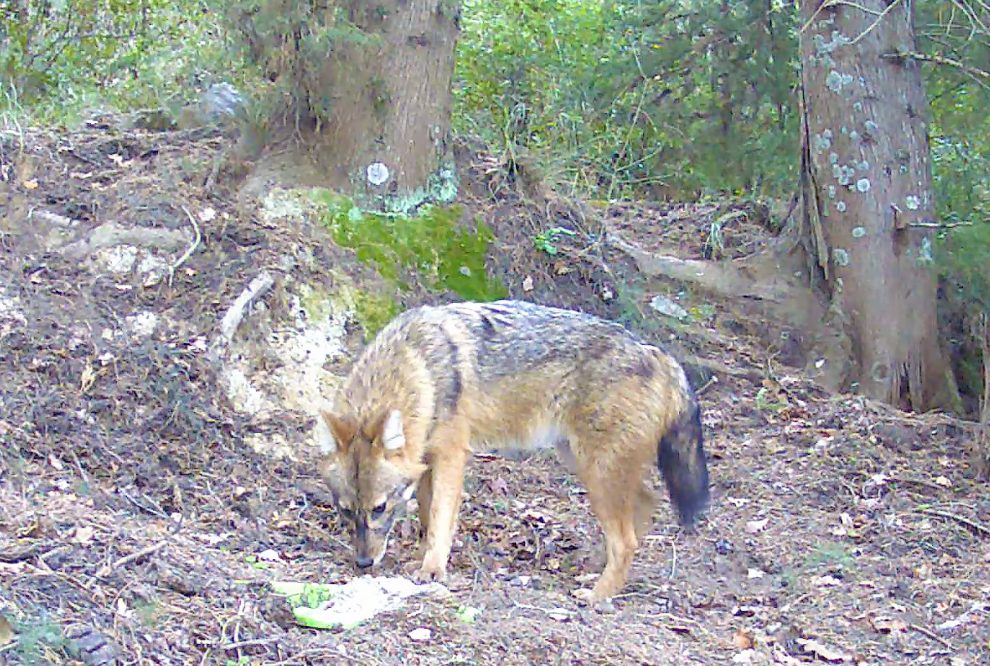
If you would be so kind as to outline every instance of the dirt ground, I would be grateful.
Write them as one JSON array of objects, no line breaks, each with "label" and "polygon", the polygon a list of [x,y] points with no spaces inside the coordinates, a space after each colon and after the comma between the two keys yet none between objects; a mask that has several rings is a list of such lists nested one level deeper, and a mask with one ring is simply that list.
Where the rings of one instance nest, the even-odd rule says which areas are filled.
[{"label": "dirt ground", "polygon": [[[682,206],[624,203],[596,209],[514,186],[502,177],[497,159],[462,145],[463,204],[493,223],[497,237],[490,264],[516,297],[579,308],[617,318],[685,357],[700,394],[713,489],[713,507],[694,535],[680,531],[664,498],[623,593],[604,608],[584,608],[570,595],[600,564],[600,535],[580,487],[553,458],[477,454],[471,465],[447,595],[421,597],[350,630],[310,630],[294,623],[285,600],[270,592],[271,580],[335,582],[354,577],[347,539],[305,453],[314,419],[302,409],[285,407],[257,418],[233,408],[209,355],[223,313],[262,269],[273,272],[275,285],[260,298],[276,322],[290,316],[283,286],[290,278],[321,281],[325,265],[374,280],[316,224],[271,222],[237,192],[241,170],[225,161],[227,139],[218,133],[123,131],[109,119],[96,118],[75,132],[4,132],[0,148],[0,663],[15,664],[637,664],[990,664],[990,493],[970,473],[965,452],[972,426],[944,415],[910,415],[852,396],[829,396],[799,376],[759,336],[765,324],[677,285],[646,282],[604,238],[602,220],[632,243],[685,257],[727,260],[759,249],[771,235],[768,210],[741,204]],[[162,250],[158,261],[98,253],[91,231],[101,226],[106,235],[144,233]],[[413,555],[415,525],[401,523],[382,573],[393,573]],[[236,335],[259,343],[256,367],[279,366],[262,342],[279,331],[259,330],[249,320]],[[579,232],[561,238],[556,256],[534,249],[534,233],[559,225]],[[683,306],[693,320],[676,322],[649,307],[658,294]],[[247,444],[260,439],[285,442],[300,454],[275,457]],[[347,353],[326,362],[340,374],[361,336],[351,326],[344,334]],[[406,305],[436,297],[413,291]],[[463,620],[462,607],[479,609],[473,622]]]}]

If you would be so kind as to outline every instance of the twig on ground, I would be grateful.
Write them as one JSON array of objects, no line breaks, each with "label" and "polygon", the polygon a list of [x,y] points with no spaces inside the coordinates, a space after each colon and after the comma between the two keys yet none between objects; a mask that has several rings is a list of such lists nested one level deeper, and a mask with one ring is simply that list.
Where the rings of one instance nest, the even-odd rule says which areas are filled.
[{"label": "twig on ground", "polygon": [[915,509],[920,513],[942,517],[948,519],[953,520],[967,527],[973,532],[986,537],[990,537],[990,529],[984,525],[963,516],[935,509],[921,508]]},{"label": "twig on ground", "polygon": [[144,557],[155,553],[168,545],[169,541],[161,541],[156,543],[128,555],[120,558],[108,566],[103,567],[95,574],[99,577],[104,577],[113,571]]},{"label": "twig on ground", "polygon": [[201,241],[201,234],[198,223],[194,217],[185,206],[181,207],[191,224],[194,232],[194,238],[192,243],[178,260],[169,267],[169,275],[168,282],[171,287],[175,271],[189,258],[199,245]]},{"label": "twig on ground", "polygon": [[216,646],[216,650],[232,650],[254,646],[262,646],[270,644],[279,640],[278,636],[273,638],[262,638],[242,640],[240,641],[223,644]]},{"label": "twig on ground", "polygon": [[211,359],[215,362],[219,359],[223,351],[232,340],[233,336],[242,320],[246,309],[251,302],[272,287],[274,283],[274,278],[267,270],[263,270],[259,275],[255,277],[241,293],[223,316],[220,323],[220,332],[218,338],[214,341],[210,354]]},{"label": "twig on ground", "polygon": [[762,375],[758,370],[751,368],[735,368],[715,359],[706,359],[690,354],[681,354],[681,360],[683,364],[693,365],[726,375],[735,377],[739,377],[758,381],[762,379]]},{"label": "twig on ground", "polygon": [[948,641],[926,628],[916,624],[908,624],[908,628],[921,634],[939,643],[945,647],[951,649],[952,645]]},{"label": "twig on ground", "polygon": [[696,395],[702,395],[709,388],[713,385],[719,381],[716,375],[714,375],[702,386],[696,390]]}]

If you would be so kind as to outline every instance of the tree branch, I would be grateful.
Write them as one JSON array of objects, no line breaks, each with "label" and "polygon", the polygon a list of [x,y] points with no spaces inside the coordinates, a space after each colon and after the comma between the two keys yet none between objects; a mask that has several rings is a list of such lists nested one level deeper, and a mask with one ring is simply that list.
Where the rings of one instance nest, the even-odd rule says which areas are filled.
[{"label": "tree branch", "polygon": [[958,60],[938,55],[929,55],[914,51],[899,51],[883,54],[882,58],[898,60],[911,59],[935,64],[951,66],[957,68],[975,78],[980,85],[990,88],[990,72],[974,67],[968,65]]}]

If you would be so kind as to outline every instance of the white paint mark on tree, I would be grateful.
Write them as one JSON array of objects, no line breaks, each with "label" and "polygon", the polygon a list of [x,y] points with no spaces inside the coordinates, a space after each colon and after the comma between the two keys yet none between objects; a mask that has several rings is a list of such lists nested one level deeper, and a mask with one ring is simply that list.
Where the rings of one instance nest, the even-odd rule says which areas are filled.
[{"label": "white paint mark on tree", "polygon": [[389,170],[387,166],[380,162],[376,162],[369,165],[366,170],[366,175],[368,182],[375,186],[379,186],[387,182],[390,176]]}]

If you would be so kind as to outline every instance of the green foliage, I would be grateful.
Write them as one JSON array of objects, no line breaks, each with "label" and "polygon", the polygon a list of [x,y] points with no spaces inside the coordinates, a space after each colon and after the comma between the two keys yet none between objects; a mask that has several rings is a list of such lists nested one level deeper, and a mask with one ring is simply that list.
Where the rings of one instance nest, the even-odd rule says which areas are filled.
[{"label": "green foliage", "polygon": [[556,240],[562,235],[575,236],[577,233],[572,230],[560,227],[555,227],[541,232],[534,237],[534,244],[535,248],[552,256],[557,254]]},{"label": "green foliage", "polygon": [[69,642],[63,637],[59,626],[56,622],[42,614],[41,616],[30,618],[15,624],[14,628],[17,636],[17,642],[13,650],[25,664],[40,663],[45,650],[59,650],[69,646]]},{"label": "green foliage", "polygon": [[645,193],[692,197],[704,191],[780,193],[791,187],[797,164],[796,109],[791,89],[796,81],[795,6],[790,4],[757,2],[694,3],[671,1],[656,3],[565,0],[512,0],[494,3],[467,0],[459,49],[456,128],[473,131],[512,152],[521,146],[538,153],[548,169],[580,191],[611,197]]},{"label": "green foliage", "polygon": [[[333,112],[331,81],[328,77],[327,63],[331,56],[338,56],[348,49],[380,46],[381,36],[361,30],[357,22],[380,20],[381,7],[356,3],[350,9],[343,3],[321,0],[219,0],[233,37],[231,43],[240,59],[248,64],[258,79],[258,96],[262,104],[282,116],[276,120],[290,127],[329,119]],[[379,82],[369,80],[368,87],[377,113],[390,103]]]},{"label": "green foliage", "polygon": [[[410,287],[404,280],[406,270],[413,269],[426,287],[435,292],[449,290],[468,300],[494,300],[504,297],[507,292],[504,286],[488,278],[485,265],[488,247],[494,237],[488,226],[479,221],[473,231],[457,223],[462,213],[460,207],[423,206],[416,214],[369,212],[358,207],[348,198],[325,192],[320,198],[325,207],[324,222],[331,231],[336,244],[355,250],[359,260],[372,266],[389,282],[404,290]],[[370,302],[364,305],[369,315],[380,309],[381,303]],[[386,310],[378,316],[385,318],[395,314]]]},{"label": "green foliage", "polygon": [[0,3],[0,110],[7,114],[16,109],[44,122],[73,122],[81,111],[108,105],[124,110],[147,107],[165,107],[173,111],[213,81],[214,72],[235,83],[240,80],[231,67],[220,19],[206,0],[108,0],[96,3],[77,0],[58,0],[50,2]]}]

